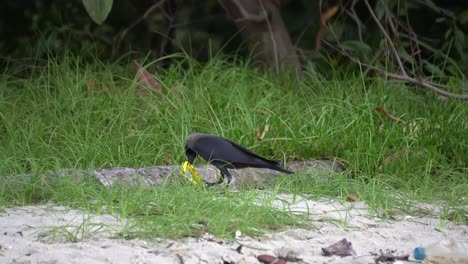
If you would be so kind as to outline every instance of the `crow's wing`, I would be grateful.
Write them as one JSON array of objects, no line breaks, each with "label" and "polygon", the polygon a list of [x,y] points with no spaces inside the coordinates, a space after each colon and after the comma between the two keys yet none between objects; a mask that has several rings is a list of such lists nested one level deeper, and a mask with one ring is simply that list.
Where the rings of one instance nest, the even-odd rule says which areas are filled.
[{"label": "crow's wing", "polygon": [[215,136],[207,135],[206,136],[199,138],[194,145],[194,151],[196,152],[206,160],[208,161],[213,160],[217,160],[224,161],[232,163],[239,163],[253,165],[263,165],[279,164],[275,161],[269,160],[258,155],[242,146],[223,138]]},{"label": "crow's wing", "polygon": [[229,141],[232,145],[253,156],[257,158],[266,162],[271,163],[280,164],[277,161],[268,159],[264,157],[260,156],[252,151],[236,143]]}]

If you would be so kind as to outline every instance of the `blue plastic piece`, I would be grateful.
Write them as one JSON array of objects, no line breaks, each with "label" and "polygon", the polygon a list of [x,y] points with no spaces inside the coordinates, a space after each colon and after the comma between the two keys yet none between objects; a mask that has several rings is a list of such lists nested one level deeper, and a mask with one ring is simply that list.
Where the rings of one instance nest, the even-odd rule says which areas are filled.
[{"label": "blue plastic piece", "polygon": [[424,260],[426,256],[425,255],[425,248],[423,247],[416,247],[414,250],[414,258],[417,260]]}]

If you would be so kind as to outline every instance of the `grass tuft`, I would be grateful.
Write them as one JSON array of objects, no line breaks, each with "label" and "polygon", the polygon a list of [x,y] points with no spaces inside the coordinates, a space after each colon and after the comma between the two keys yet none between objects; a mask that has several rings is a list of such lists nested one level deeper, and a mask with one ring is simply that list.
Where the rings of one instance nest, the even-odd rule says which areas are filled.
[{"label": "grass tuft", "polygon": [[[360,75],[342,73],[330,79],[311,73],[301,82],[287,81],[259,72],[248,63],[214,59],[204,66],[187,57],[178,58],[166,71],[148,66],[163,86],[163,96],[147,91],[143,99],[129,67],[101,63],[87,64],[75,57],[66,56],[61,59],[51,59],[44,65],[34,65],[30,78],[23,79],[9,73],[0,75],[0,189],[0,207],[4,207],[52,201],[101,213],[110,213],[130,220],[125,232],[129,236],[170,237],[197,236],[207,231],[222,237],[232,237],[237,229],[247,234],[256,234],[285,225],[302,226],[304,216],[293,216],[269,206],[278,192],[315,197],[339,197],[344,200],[347,194],[357,195],[377,212],[432,213],[419,210],[418,202],[439,203],[442,207],[438,217],[466,224],[467,161],[468,157],[466,139],[468,109],[465,102],[454,100],[441,101],[431,94],[422,94],[401,84],[379,79],[365,79]],[[136,167],[169,164],[180,164],[184,158],[183,144],[189,133],[194,131],[227,137],[269,158],[288,161],[316,159],[324,157],[340,159],[347,167],[344,173],[319,173],[312,179],[304,173],[280,177],[269,195],[252,190],[241,190],[235,193],[192,187],[181,182],[148,189],[119,186],[105,188],[92,179],[64,175],[53,179],[43,176],[45,172],[62,168],[94,168],[118,166]],[[264,141],[257,142],[254,129],[262,130],[265,125],[271,126]],[[377,106],[407,123],[395,122],[376,111]],[[4,176],[25,173],[35,174],[32,178]]]}]

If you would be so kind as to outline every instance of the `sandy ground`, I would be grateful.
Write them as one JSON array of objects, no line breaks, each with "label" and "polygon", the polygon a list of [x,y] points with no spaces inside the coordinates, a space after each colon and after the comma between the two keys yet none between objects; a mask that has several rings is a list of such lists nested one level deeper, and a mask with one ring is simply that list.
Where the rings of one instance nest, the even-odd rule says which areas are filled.
[{"label": "sandy ground", "polygon": [[[208,234],[202,238],[187,238],[179,240],[160,240],[155,244],[140,239],[124,240],[116,235],[123,227],[125,223],[109,215],[98,215],[50,204],[45,205],[9,208],[0,214],[0,263],[237,263],[241,264],[260,263],[256,257],[264,254],[289,258],[289,263],[375,263],[376,255],[389,252],[395,255],[410,254],[415,246],[424,245],[446,238],[453,238],[468,248],[468,228],[464,225],[454,225],[448,222],[441,222],[438,218],[399,216],[394,221],[380,219],[376,215],[370,214],[366,205],[361,202],[348,202],[344,204],[331,200],[297,200],[293,203],[290,196],[284,194],[275,206],[282,207],[287,204],[292,211],[303,211],[308,209],[315,227],[309,230],[299,229],[292,229],[254,238],[240,235],[236,242],[223,241]],[[356,256],[341,257],[335,256],[327,257],[322,255],[321,247],[326,247],[344,238],[351,242]],[[80,242],[71,242],[69,238],[76,238]]]}]

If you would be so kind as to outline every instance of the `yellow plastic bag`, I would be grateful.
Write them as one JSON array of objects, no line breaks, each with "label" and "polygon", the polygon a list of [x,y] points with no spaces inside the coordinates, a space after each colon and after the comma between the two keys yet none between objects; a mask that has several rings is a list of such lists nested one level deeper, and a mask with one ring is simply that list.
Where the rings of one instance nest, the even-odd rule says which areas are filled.
[{"label": "yellow plastic bag", "polygon": [[203,180],[199,174],[196,170],[194,166],[187,161],[185,161],[182,165],[182,169],[181,174],[191,182],[194,184],[197,184],[203,181]]}]

